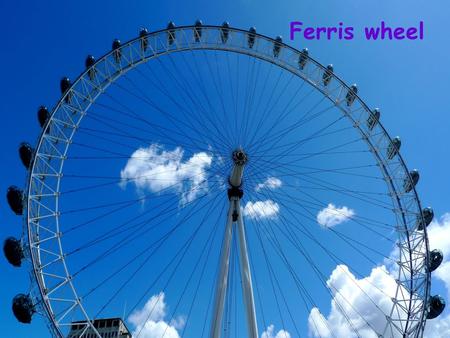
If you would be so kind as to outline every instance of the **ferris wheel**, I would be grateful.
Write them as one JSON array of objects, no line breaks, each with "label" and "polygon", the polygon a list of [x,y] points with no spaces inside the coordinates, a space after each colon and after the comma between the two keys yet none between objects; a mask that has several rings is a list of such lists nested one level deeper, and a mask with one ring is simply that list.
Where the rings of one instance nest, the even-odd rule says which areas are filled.
[{"label": "ferris wheel", "polygon": [[[220,26],[204,25],[198,20],[194,25],[178,27],[172,22],[165,29],[153,32],[142,29],[138,37],[122,44],[117,38],[108,53],[97,59],[87,56],[84,71],[72,82],[66,77],[60,81],[61,97],[52,110],[41,105],[37,116],[42,129],[35,145],[20,144],[19,155],[28,172],[24,190],[12,185],[7,192],[7,200],[13,212],[24,217],[22,238],[8,238],[4,243],[5,256],[12,265],[29,267],[32,283],[30,290],[13,298],[13,311],[19,322],[30,323],[33,315],[43,315],[54,337],[108,337],[97,324],[100,318],[121,318],[133,327],[133,337],[191,337],[271,337],[267,331],[278,327],[280,337],[422,337],[426,320],[439,316],[446,303],[439,295],[431,296],[431,273],[442,263],[442,252],[428,248],[427,229],[434,216],[431,208],[422,208],[415,187],[419,180],[418,170],[409,170],[400,154],[401,138],[391,138],[380,121],[380,110],[371,108],[359,97],[357,85],[348,85],[335,75],[333,65],[324,66],[312,58],[307,49],[298,50],[255,31],[232,28],[227,22]],[[149,336],[145,332],[160,327]]]}]

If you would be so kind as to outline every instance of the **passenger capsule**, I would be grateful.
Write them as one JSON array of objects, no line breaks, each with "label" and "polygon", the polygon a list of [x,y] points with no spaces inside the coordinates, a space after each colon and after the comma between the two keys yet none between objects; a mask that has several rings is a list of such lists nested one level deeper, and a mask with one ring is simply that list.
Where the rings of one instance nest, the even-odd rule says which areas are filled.
[{"label": "passenger capsule", "polygon": [[139,33],[140,39],[141,39],[140,42],[141,50],[145,52],[147,50],[148,46],[148,31],[146,28],[142,28]]},{"label": "passenger capsule", "polygon": [[353,103],[356,97],[358,89],[357,88],[356,84],[352,84],[354,85],[351,85],[349,90],[348,91],[346,95],[346,100],[347,106],[351,106]]},{"label": "passenger capsule", "polygon": [[427,207],[422,210],[422,214],[417,216],[417,228],[418,230],[422,230],[429,225],[432,221],[434,217],[434,212],[432,208],[431,207]]},{"label": "passenger capsule", "polygon": [[20,267],[24,256],[21,244],[19,240],[13,237],[8,237],[4,242],[3,248],[4,254],[8,262],[15,267]]},{"label": "passenger capsule", "polygon": [[441,296],[437,295],[430,297],[428,304],[428,310],[427,319],[433,319],[437,317],[442,313],[445,308],[445,301]]},{"label": "passenger capsule", "polygon": [[13,212],[17,215],[22,215],[23,213],[23,191],[18,188],[15,186],[10,186],[7,191],[7,200],[10,207]]},{"label": "passenger capsule", "polygon": [[303,70],[308,60],[308,58],[309,52],[307,48],[304,48],[300,53],[298,63],[300,69]]},{"label": "passenger capsule", "polygon": [[401,140],[398,136],[391,140],[391,141],[387,149],[387,156],[389,160],[392,160],[399,152],[401,145]]},{"label": "passenger capsule", "polygon": [[64,99],[66,103],[70,102],[71,98],[71,93],[69,93],[66,95],[65,95],[67,91],[69,90],[71,86],[71,82],[69,78],[67,77],[63,77],[60,82],[60,86],[61,94],[66,96],[65,97],[65,99]]},{"label": "passenger capsule", "polygon": [[38,110],[37,117],[38,115],[38,121],[41,128],[44,127],[44,126],[49,118],[49,114],[50,115],[48,110],[47,107],[43,106],[40,106]]},{"label": "passenger capsule", "polygon": [[36,312],[31,298],[29,295],[21,294],[17,294],[13,299],[12,306],[12,310],[14,315],[19,322],[27,324],[31,323],[32,316]]},{"label": "passenger capsule", "polygon": [[202,34],[202,22],[201,20],[197,20],[194,25],[194,37],[196,42],[199,42],[201,38]]},{"label": "passenger capsule", "polygon": [[169,45],[172,45],[175,40],[176,36],[175,33],[175,25],[172,21],[170,22],[169,22],[167,26],[168,34],[168,41]]},{"label": "passenger capsule", "polygon": [[371,111],[367,120],[367,126],[369,130],[373,130],[376,125],[378,124],[380,116],[380,112],[379,108],[375,108],[372,112]]},{"label": "passenger capsule", "polygon": [[429,254],[429,271],[432,272],[438,268],[442,262],[443,260],[443,254],[441,250],[434,249],[436,250],[432,250]]},{"label": "passenger capsule", "polygon": [[113,43],[112,44],[113,55],[116,63],[120,63],[121,57],[122,55],[120,47],[121,47],[121,43],[119,39],[114,39]]},{"label": "passenger capsule", "polygon": [[277,36],[274,43],[273,49],[273,53],[274,57],[278,57],[282,46],[282,38],[281,36]]},{"label": "passenger capsule", "polygon": [[326,86],[329,84],[332,78],[333,70],[334,72],[333,65],[331,64],[326,67],[326,68],[323,75],[323,85]]},{"label": "passenger capsule", "polygon": [[229,27],[230,27],[228,22],[226,21],[222,24],[221,29],[221,37],[222,43],[226,43],[228,41],[229,33]]},{"label": "passenger capsule", "polygon": [[19,155],[22,162],[26,169],[29,169],[32,159],[33,153],[33,149],[29,143],[26,143],[24,142],[20,144],[19,149]]},{"label": "passenger capsule", "polygon": [[86,57],[85,64],[86,69],[88,69],[88,73],[90,80],[93,80],[95,76],[96,70],[93,68],[92,67],[95,63],[96,61],[94,57],[95,56],[89,55]]},{"label": "passenger capsule", "polygon": [[408,177],[405,178],[404,183],[404,187],[405,193],[408,193],[409,192],[415,187],[419,180],[420,176],[418,170],[415,169],[410,172]]},{"label": "passenger capsule", "polygon": [[248,46],[249,48],[253,48],[255,42],[256,36],[256,29],[255,27],[251,27],[249,30],[248,35]]}]

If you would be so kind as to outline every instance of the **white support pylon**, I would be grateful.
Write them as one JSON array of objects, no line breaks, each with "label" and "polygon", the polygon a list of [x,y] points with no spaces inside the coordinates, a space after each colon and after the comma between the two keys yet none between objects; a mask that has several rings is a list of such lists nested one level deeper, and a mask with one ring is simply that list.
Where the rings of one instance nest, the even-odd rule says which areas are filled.
[{"label": "white support pylon", "polygon": [[240,204],[240,199],[242,196],[241,186],[244,166],[247,160],[245,153],[241,150],[236,150],[233,154],[234,167],[229,178],[230,187],[229,192],[229,199],[230,203],[228,213],[220,260],[220,266],[219,275],[217,281],[213,314],[210,333],[210,338],[220,338],[222,325],[225,302],[225,298],[228,287],[228,279],[231,244],[233,228],[233,224],[237,223],[240,269],[243,291],[244,304],[247,322],[248,338],[258,338],[258,333],[250,267],[244,227]]}]

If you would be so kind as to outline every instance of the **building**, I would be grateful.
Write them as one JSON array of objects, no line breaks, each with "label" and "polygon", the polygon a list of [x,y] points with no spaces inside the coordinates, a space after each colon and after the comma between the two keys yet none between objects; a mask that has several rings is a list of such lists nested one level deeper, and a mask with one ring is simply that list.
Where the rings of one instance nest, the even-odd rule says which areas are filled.
[{"label": "building", "polygon": [[[131,334],[127,327],[121,318],[110,318],[106,319],[96,319],[93,324],[102,338],[132,338]],[[92,329],[86,329],[86,322],[72,322],[70,331],[67,337],[70,338],[97,338],[97,335],[93,333]]]}]

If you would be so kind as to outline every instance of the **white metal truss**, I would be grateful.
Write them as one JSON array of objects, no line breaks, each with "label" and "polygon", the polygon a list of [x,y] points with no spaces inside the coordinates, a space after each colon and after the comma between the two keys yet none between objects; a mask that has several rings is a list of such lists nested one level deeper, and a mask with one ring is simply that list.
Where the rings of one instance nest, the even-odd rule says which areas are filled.
[{"label": "white metal truss", "polygon": [[[169,44],[167,29],[147,34],[147,49],[142,48],[142,38],[137,38],[123,44],[118,50],[110,52],[99,59],[92,67],[81,74],[51,111],[51,117],[42,130],[37,143],[36,151],[27,181],[24,229],[27,236],[32,275],[39,291],[33,295],[41,299],[55,337],[63,337],[64,328],[70,325],[70,314],[77,311],[90,329],[100,337],[84,307],[64,258],[65,254],[61,239],[64,235],[60,230],[59,194],[64,162],[73,137],[89,108],[111,83],[130,70],[150,60],[170,53],[194,50],[216,50],[245,54],[276,65],[301,78],[319,91],[335,105],[351,122],[374,156],[383,175],[392,198],[392,210],[396,214],[399,251],[399,270],[397,280],[397,296],[387,320],[385,331],[378,334],[386,337],[397,331],[405,337],[421,337],[424,329],[430,286],[430,274],[428,270],[428,242],[426,230],[417,231],[417,220],[423,219],[421,204],[415,189],[405,192],[404,185],[405,180],[410,180],[409,171],[400,153],[392,159],[387,158],[387,150],[392,140],[380,122],[370,129],[367,123],[372,111],[357,95],[352,105],[346,105],[346,96],[351,88],[332,72],[330,83],[325,86],[322,78],[326,68],[316,61],[298,50],[283,44],[277,57],[272,53],[275,40],[256,33],[253,48],[248,47],[248,31],[228,28],[228,40],[222,41],[222,28],[218,26],[203,26],[200,39],[195,39],[194,26],[185,26],[172,29],[176,40]],[[307,59],[305,67],[299,67],[298,62],[301,54]],[[122,55],[117,63],[113,54],[118,51]],[[238,224],[239,229],[244,226]]]}]

